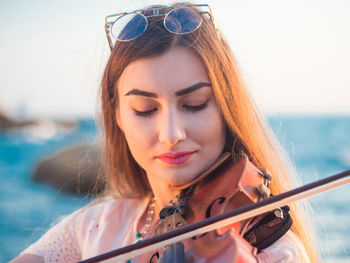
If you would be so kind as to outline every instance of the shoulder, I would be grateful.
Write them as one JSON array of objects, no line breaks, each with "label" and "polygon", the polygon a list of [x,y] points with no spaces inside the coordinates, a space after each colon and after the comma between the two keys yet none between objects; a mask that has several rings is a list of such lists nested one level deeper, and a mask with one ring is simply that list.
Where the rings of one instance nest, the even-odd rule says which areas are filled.
[{"label": "shoulder", "polygon": [[131,218],[138,215],[144,208],[148,204],[149,198],[142,200],[130,198],[118,198],[109,196],[97,200],[87,206],[82,208],[70,215],[67,219],[69,221],[74,221],[75,224],[80,225],[85,225],[90,223],[88,222],[104,222],[115,221],[120,219]]},{"label": "shoulder", "polygon": [[98,199],[68,215],[60,217],[53,225],[71,225],[69,224],[78,225],[83,225],[89,222],[94,221],[99,221],[110,220],[111,218],[122,217],[126,214],[130,216],[130,214],[134,213],[143,206],[144,200],[126,198],[122,198],[107,196]]},{"label": "shoulder", "polygon": [[91,233],[94,228],[105,228],[112,224],[113,224],[115,229],[118,224],[124,223],[130,219],[137,217],[139,213],[143,210],[145,201],[144,200],[125,198],[120,198],[110,196],[106,197],[100,198],[88,205],[74,212],[67,216],[62,217],[57,224],[56,224],[47,232],[68,232],[79,240],[84,239],[87,233]]},{"label": "shoulder", "polygon": [[274,263],[280,262],[291,263],[309,263],[310,261],[308,257],[305,249],[299,239],[292,231],[288,231],[286,234],[270,246],[262,250],[257,256],[259,260],[259,263],[265,263],[269,262]]},{"label": "shoulder", "polygon": [[[146,201],[135,199],[129,199],[110,197],[105,197],[97,200],[86,206],[59,220],[59,222],[52,227],[35,243],[22,252],[22,254],[32,254],[44,257],[46,262],[51,262],[51,259],[56,259],[62,257],[62,250],[65,257],[70,256],[63,262],[74,262],[79,260],[87,254],[95,252],[93,248],[96,240],[106,243],[106,240],[110,240],[110,229],[116,235],[125,228],[122,224],[126,221],[131,221],[126,219],[135,219],[143,208]],[[114,241],[110,244],[106,244],[107,247],[104,246],[100,249],[106,249],[110,246],[117,245]]]}]

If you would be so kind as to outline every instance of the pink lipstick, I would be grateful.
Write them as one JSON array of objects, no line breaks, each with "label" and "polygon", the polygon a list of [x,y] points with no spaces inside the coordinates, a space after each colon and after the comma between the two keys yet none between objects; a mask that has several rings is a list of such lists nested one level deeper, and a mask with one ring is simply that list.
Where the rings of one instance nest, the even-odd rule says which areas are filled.
[{"label": "pink lipstick", "polygon": [[195,152],[196,151],[188,151],[188,152],[166,153],[161,154],[157,156],[158,159],[167,164],[176,165],[178,165],[182,164],[188,160]]}]

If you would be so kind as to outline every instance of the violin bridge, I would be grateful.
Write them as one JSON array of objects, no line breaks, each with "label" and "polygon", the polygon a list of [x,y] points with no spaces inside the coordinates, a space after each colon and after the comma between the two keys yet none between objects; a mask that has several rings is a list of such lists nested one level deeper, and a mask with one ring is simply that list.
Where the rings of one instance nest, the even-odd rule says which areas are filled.
[{"label": "violin bridge", "polygon": [[159,224],[156,228],[154,232],[154,236],[155,236],[169,232],[182,227],[186,225],[187,224],[185,220],[179,213],[175,213],[168,216],[161,220]]}]

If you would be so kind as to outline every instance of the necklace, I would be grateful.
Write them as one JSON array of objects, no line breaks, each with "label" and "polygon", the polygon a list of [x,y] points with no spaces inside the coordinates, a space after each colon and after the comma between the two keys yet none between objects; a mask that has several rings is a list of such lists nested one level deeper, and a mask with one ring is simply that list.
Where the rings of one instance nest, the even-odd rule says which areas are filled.
[{"label": "necklace", "polygon": [[155,202],[156,198],[153,196],[152,195],[148,208],[147,215],[144,228],[142,232],[141,233],[139,232],[136,233],[137,242],[139,242],[144,239],[145,235],[146,236],[150,229],[151,223],[154,217],[155,209]]}]

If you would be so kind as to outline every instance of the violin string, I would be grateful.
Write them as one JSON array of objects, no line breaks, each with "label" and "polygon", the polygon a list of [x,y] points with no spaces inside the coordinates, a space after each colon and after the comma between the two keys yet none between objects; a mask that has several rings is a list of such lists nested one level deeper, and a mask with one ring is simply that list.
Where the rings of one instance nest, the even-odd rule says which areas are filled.
[{"label": "violin string", "polygon": [[[175,215],[177,211],[177,205],[175,205],[175,209],[173,214],[172,215],[172,222],[173,220],[172,225],[172,230],[175,230],[174,225],[175,227]],[[177,197],[178,199],[178,196]]]},{"label": "violin string", "polygon": [[[243,237],[247,230],[247,229],[251,227],[251,224],[254,224],[256,217],[252,217],[252,218],[244,220],[240,228],[239,235]],[[268,189],[270,186],[270,181],[272,180],[267,180],[267,178],[265,177],[263,177],[263,183]],[[257,202],[265,199],[262,195],[258,195],[257,200]]]}]

